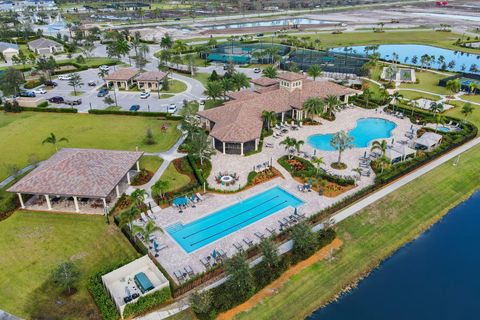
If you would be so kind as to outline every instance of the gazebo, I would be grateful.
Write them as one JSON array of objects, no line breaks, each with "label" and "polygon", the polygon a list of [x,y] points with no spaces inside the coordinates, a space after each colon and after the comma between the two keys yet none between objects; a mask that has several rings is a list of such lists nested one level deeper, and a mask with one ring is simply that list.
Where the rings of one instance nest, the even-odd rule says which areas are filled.
[{"label": "gazebo", "polygon": [[[118,199],[131,182],[131,175],[140,171],[139,160],[143,152],[122,151],[91,149],[84,149],[64,148],[42,163],[6,191],[18,194],[21,209],[65,211],[102,214]],[[23,195],[31,196],[28,201],[24,201]]]},{"label": "gazebo", "polygon": [[424,132],[422,136],[415,140],[415,148],[418,149],[425,150],[425,149],[430,151],[441,143],[443,137],[440,134],[431,132]]}]

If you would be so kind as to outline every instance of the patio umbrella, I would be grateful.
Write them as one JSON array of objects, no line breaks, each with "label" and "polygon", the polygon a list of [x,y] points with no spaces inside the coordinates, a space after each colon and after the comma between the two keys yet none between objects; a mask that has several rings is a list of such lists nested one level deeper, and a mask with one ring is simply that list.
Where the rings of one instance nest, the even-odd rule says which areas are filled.
[{"label": "patio umbrella", "polygon": [[314,149],[314,156],[316,156],[316,149]]},{"label": "patio umbrella", "polygon": [[217,253],[215,249],[214,249],[212,253],[212,257],[215,258],[217,257]]},{"label": "patio umbrella", "polygon": [[297,215],[297,208],[295,206],[294,211],[294,215]]},{"label": "patio umbrella", "polygon": [[394,142],[394,138],[392,138],[392,145]]},{"label": "patio umbrella", "polygon": [[365,150],[364,154],[364,158],[368,157],[367,156],[367,151]]}]

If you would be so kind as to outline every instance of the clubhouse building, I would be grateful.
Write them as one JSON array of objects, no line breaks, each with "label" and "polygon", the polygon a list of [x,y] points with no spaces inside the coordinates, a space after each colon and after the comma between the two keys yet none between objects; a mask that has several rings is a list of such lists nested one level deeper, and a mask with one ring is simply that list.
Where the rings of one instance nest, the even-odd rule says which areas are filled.
[{"label": "clubhouse building", "polygon": [[258,149],[263,128],[265,124],[261,114],[265,111],[275,112],[278,120],[282,123],[289,119],[300,122],[307,117],[303,109],[303,104],[308,98],[317,97],[323,99],[329,96],[337,96],[341,102],[347,103],[349,96],[356,95],[358,91],[327,81],[313,81],[308,79],[302,74],[290,72],[279,73],[276,79],[272,79],[264,77],[252,80],[253,88],[232,93],[228,95],[231,100],[223,105],[212,109],[198,112],[202,125],[209,133],[212,138],[212,142],[215,149],[225,154],[237,154],[241,155]]}]

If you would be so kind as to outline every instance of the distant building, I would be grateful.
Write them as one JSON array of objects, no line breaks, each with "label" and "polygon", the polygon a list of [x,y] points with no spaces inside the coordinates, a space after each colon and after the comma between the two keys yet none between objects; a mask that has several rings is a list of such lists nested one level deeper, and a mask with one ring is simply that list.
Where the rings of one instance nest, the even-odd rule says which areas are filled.
[{"label": "distant building", "polygon": [[19,54],[19,49],[18,45],[11,43],[4,42],[0,42],[0,54],[1,52],[5,60],[12,60],[12,57]]},{"label": "distant building", "polygon": [[60,53],[64,51],[64,46],[61,44],[57,42],[50,39],[42,38],[41,38],[28,42],[28,46],[30,50],[40,55],[51,55],[56,53]]}]

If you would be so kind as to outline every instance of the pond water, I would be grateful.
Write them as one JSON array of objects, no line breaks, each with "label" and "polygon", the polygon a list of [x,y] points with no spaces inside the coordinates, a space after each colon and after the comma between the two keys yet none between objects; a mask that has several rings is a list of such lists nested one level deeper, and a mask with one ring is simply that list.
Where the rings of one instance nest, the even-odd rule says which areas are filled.
[{"label": "pond water", "polygon": [[[354,138],[353,143],[356,148],[364,148],[368,146],[371,141],[376,139],[387,138],[391,136],[391,132],[397,125],[393,122],[388,120],[377,118],[364,118],[357,120],[356,127],[347,133]],[[316,149],[327,151],[332,151],[336,150],[329,144],[334,134],[318,134],[307,137],[307,142]]]},{"label": "pond water", "polygon": [[230,29],[242,28],[265,27],[280,27],[292,25],[309,25],[320,24],[335,23],[330,21],[325,21],[313,19],[303,18],[293,18],[289,19],[283,19],[264,21],[250,22],[230,24],[205,26],[203,29],[215,30]]},{"label": "pond water", "polygon": [[[440,69],[444,63],[447,70],[459,72],[462,71],[474,73],[480,73],[480,50],[478,54],[473,54],[435,47],[426,45],[404,44],[389,44],[387,45],[379,45],[377,51],[382,59],[387,60],[391,60],[395,52],[398,56],[398,62],[414,65],[421,66],[421,57],[426,54],[433,58],[430,66],[433,68]],[[354,46],[350,47],[344,47],[331,49],[331,51],[338,52],[349,52],[361,54],[366,54],[365,48],[369,46]],[[471,69],[472,65],[476,65],[478,70]],[[373,51],[369,51],[368,54],[374,53]]]},{"label": "pond water", "polygon": [[480,192],[476,192],[470,199],[454,208],[439,222],[416,239],[399,250],[366,278],[360,282],[358,287],[335,302],[315,312],[306,319],[313,320],[364,319],[374,320],[379,319],[400,320],[476,319],[480,319],[480,278],[478,274],[480,267],[480,251],[478,247],[480,240]]}]

